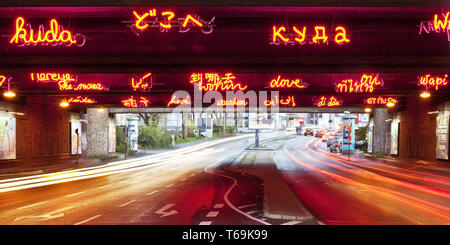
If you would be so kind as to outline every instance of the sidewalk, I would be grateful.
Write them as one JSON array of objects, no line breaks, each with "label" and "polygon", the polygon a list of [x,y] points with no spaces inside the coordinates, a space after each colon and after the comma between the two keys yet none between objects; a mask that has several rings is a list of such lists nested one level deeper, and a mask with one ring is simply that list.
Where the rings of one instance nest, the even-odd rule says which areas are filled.
[{"label": "sidewalk", "polygon": [[283,179],[277,168],[273,156],[275,151],[243,151],[235,160],[225,167],[226,170],[242,173],[245,173],[262,179],[264,183],[264,194],[263,213],[264,217],[276,219],[297,220],[313,220],[314,218],[312,214],[307,210]]}]

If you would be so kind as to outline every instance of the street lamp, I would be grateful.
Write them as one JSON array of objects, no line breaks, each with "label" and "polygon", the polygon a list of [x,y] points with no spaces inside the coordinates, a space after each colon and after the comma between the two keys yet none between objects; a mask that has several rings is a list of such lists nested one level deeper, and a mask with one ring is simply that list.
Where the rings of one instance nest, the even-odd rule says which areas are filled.
[{"label": "street lamp", "polygon": [[431,95],[428,91],[425,91],[421,92],[420,96],[421,98],[426,99],[430,97]]},{"label": "street lamp", "polygon": [[59,107],[66,108],[70,105],[69,104],[67,101],[63,100],[64,101],[61,101],[59,105],[61,106]]},{"label": "street lamp", "polygon": [[395,106],[395,103],[391,102],[389,102],[385,105],[389,108],[391,108]]},{"label": "street lamp", "polygon": [[364,112],[369,113],[373,112],[372,111],[372,109],[368,107],[364,109]]}]

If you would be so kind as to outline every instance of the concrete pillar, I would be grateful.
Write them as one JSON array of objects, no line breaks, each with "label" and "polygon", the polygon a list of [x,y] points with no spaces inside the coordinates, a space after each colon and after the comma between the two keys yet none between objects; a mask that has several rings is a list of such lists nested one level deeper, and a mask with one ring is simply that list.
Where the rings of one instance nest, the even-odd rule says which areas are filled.
[{"label": "concrete pillar", "polygon": [[388,109],[386,108],[377,108],[375,109],[374,110],[374,115],[373,119],[374,123],[373,134],[373,152],[374,154],[378,153],[382,153],[387,154],[386,149],[386,143],[388,139],[387,135],[388,129],[386,120],[389,119],[388,114]]},{"label": "concrete pillar", "polygon": [[108,114],[108,109],[106,108],[102,111],[98,111],[98,108],[88,108],[87,111],[87,156],[105,155],[108,154],[109,142],[108,143],[109,133],[109,124],[110,120]]}]

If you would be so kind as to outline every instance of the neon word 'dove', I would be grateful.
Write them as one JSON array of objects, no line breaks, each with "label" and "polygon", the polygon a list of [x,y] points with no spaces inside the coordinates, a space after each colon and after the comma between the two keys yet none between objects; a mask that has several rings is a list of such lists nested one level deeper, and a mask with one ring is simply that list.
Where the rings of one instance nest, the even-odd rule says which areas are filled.
[{"label": "neon word 'dove'", "polygon": [[438,90],[440,86],[445,86],[448,84],[448,80],[447,79],[448,75],[446,74],[443,76],[433,76],[429,74],[424,75],[419,77],[418,85],[423,87],[427,90],[434,88],[436,91]]},{"label": "neon word 'dove'", "polygon": [[379,96],[381,97],[372,97],[368,98],[365,100],[365,104],[372,105],[385,105],[389,103],[397,104],[398,102],[398,100],[394,98],[388,97],[383,97]]},{"label": "neon word 'dove'", "polygon": [[57,82],[75,82],[77,79],[77,77],[69,73],[30,73],[30,77],[32,81],[36,81],[40,83]]},{"label": "neon word 'dove'", "polygon": [[94,99],[89,97],[83,96],[79,96],[75,97],[71,97],[64,100],[69,103],[84,104],[93,104],[98,102]]},{"label": "neon word 'dove'", "polygon": [[291,79],[286,78],[282,78],[281,75],[278,75],[276,79],[272,79],[269,85],[272,88],[305,88],[309,85],[307,83],[303,82],[301,78]]},{"label": "neon word 'dove'", "polygon": [[[293,45],[298,44],[303,45],[307,43],[307,27],[298,28],[295,26],[292,27],[292,31],[288,31],[285,26],[272,26],[272,40],[271,44],[277,45],[282,44],[288,45],[287,44]],[[314,26],[314,35],[309,43],[310,44],[328,44],[330,40],[326,30],[325,26]],[[333,41],[337,44],[342,45],[350,42],[350,40],[347,36],[347,32],[345,28],[341,26],[337,26],[334,31],[334,37]]]},{"label": "neon word 'dove'", "polygon": [[126,107],[133,108],[144,107],[148,107],[150,102],[150,101],[148,98],[140,96],[138,99],[134,98],[134,96],[132,96],[128,98],[121,101],[123,106]]},{"label": "neon word 'dove'", "polygon": [[267,100],[264,103],[264,105],[268,107],[271,106],[277,106],[275,105],[282,106],[286,106],[295,107],[296,103],[295,102],[295,97],[293,96],[289,96],[286,98],[282,99],[280,98],[279,100],[278,96],[275,96],[275,99]]},{"label": "neon word 'dove'", "polygon": [[241,83],[235,82],[236,76],[232,73],[227,73],[223,76],[221,76],[217,73],[193,73],[190,77],[190,83],[194,83],[198,84],[198,89],[204,91],[237,91],[235,90],[242,91],[247,88],[247,85],[243,86]]},{"label": "neon word 'dove'", "polygon": [[448,12],[444,15],[443,13],[441,14],[442,20],[438,14],[434,14],[434,20],[432,21],[422,21],[420,24],[419,34],[422,34],[423,30],[427,34],[431,32],[440,33],[447,33],[447,40],[450,41],[450,20],[449,15],[450,17],[450,12]]},{"label": "neon word 'dove'", "polygon": [[162,32],[167,32],[173,27],[178,28],[179,32],[188,32],[192,28],[199,28],[203,34],[210,34],[213,30],[213,26],[212,24],[215,18],[214,17],[209,21],[202,20],[198,15],[187,14],[184,18],[175,18],[176,14],[172,11],[164,11],[159,14],[156,9],[152,9],[144,13],[140,14],[133,10],[133,14],[135,17],[135,22],[133,26],[140,31],[143,31],[149,28],[158,28]]},{"label": "neon word 'dove'", "polygon": [[383,80],[378,77],[378,76],[363,74],[360,79],[359,81],[355,81],[352,79],[346,79],[339,82],[335,84],[336,91],[339,93],[372,93],[374,90],[376,86],[384,86]]},{"label": "neon word 'dove'", "polygon": [[339,100],[333,96],[332,96],[329,98],[325,96],[321,96],[319,99],[314,102],[314,104],[318,107],[340,107],[342,104],[342,100]]},{"label": "neon word 'dove'", "polygon": [[191,102],[189,96],[186,98],[179,98],[175,95],[173,95],[170,100],[168,104],[167,103],[167,107],[170,107],[172,105],[191,105]]},{"label": "neon word 'dove'", "polygon": [[18,17],[16,20],[15,29],[15,33],[10,40],[10,44],[16,44],[19,46],[30,45],[34,45],[40,44],[44,46],[50,45],[51,46],[64,45],[68,46],[75,45],[79,47],[83,46],[85,43],[85,36],[79,33],[74,35],[71,31],[66,30],[58,23],[56,19],[51,19],[49,31],[48,29],[46,32],[43,25],[39,25],[38,30],[34,30],[29,23],[25,24],[25,21],[23,17]]},{"label": "neon word 'dove'", "polygon": [[[145,92],[149,90],[152,86],[151,73],[147,73],[147,74],[140,78],[139,79],[139,80],[132,77],[131,84],[134,91],[138,90],[138,89],[143,92]],[[149,82],[147,81],[150,76]]]}]

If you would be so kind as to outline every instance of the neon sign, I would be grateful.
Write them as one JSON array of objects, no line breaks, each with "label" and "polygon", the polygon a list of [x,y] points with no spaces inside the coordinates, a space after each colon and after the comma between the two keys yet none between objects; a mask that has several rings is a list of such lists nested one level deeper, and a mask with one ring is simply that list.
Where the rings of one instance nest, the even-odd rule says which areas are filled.
[{"label": "neon sign", "polygon": [[268,107],[271,106],[278,105],[282,105],[286,106],[295,107],[296,103],[295,102],[295,97],[293,96],[288,96],[287,98],[283,99],[278,99],[278,96],[275,96],[275,99],[270,100],[266,100],[264,103],[264,105]]},{"label": "neon sign", "polygon": [[225,100],[223,99],[216,101],[216,105],[219,106],[244,106],[248,105],[248,101],[244,100],[238,100],[238,98],[235,98],[231,100]]},{"label": "neon sign", "polygon": [[189,97],[185,98],[177,98],[177,96],[175,95],[173,95],[170,100],[168,104],[167,103],[167,107],[170,107],[172,105],[190,105],[191,103],[190,99]]},{"label": "neon sign", "polygon": [[30,73],[30,77],[32,81],[36,81],[40,83],[57,82],[61,82],[59,81],[66,82],[75,82],[77,79],[77,77],[69,73]]},{"label": "neon sign", "polygon": [[340,82],[336,83],[335,87],[337,92],[340,93],[372,93],[374,90],[376,86],[384,86],[383,80],[378,77],[378,73],[376,76],[372,75],[363,74],[361,77],[362,78],[358,81],[354,81],[353,79],[347,79],[343,80]]},{"label": "neon sign", "polygon": [[447,40],[450,41],[450,20],[449,18],[450,12],[447,12],[445,15],[442,13],[443,20],[441,20],[437,13],[434,16],[434,20],[432,21],[422,21],[420,24],[419,35],[422,34],[422,31],[426,32],[427,34],[431,32],[439,33],[444,32],[442,33],[446,32],[447,34]]},{"label": "neon sign", "polygon": [[76,91],[104,91],[108,90],[108,87],[107,87],[100,82],[84,83],[72,84],[66,81],[59,81],[58,83],[60,92],[61,91],[73,90]]},{"label": "neon sign", "polygon": [[[148,73],[141,78],[139,78],[139,81],[136,81],[134,77],[132,78],[131,83],[132,86],[134,91],[138,90],[138,89],[143,92],[147,91],[152,87],[152,83],[151,76],[152,73]],[[150,82],[147,82],[146,80],[149,76],[150,78]]]},{"label": "neon sign", "polygon": [[365,104],[372,105],[385,105],[389,103],[397,104],[398,102],[398,100],[394,98],[388,97],[383,97],[379,96],[381,97],[372,97],[368,98],[365,100]]},{"label": "neon sign", "polygon": [[132,96],[126,99],[121,101],[123,106],[126,107],[133,108],[144,107],[148,107],[150,102],[150,101],[148,98],[140,96],[138,99],[135,99],[134,96]]},{"label": "neon sign", "polygon": [[161,19],[159,19],[158,14],[156,9],[151,9],[144,13],[140,14],[133,10],[133,14],[135,18],[135,22],[133,25],[138,31],[143,31],[149,28],[158,28],[162,32],[167,32],[173,27],[177,27],[180,32],[188,32],[192,27],[199,28],[203,34],[210,34],[213,30],[213,26],[212,24],[215,18],[214,16],[210,21],[206,21],[202,19],[196,15],[188,14],[183,18],[179,18],[175,19],[176,14],[172,11],[163,11],[160,15]]},{"label": "neon sign", "polygon": [[[274,25],[272,28],[272,42],[269,44],[277,45],[282,44],[289,45],[287,44],[294,45],[296,44],[303,45],[307,43],[306,36],[307,38],[307,27],[305,26],[299,29],[295,26],[292,27],[292,32],[288,31],[285,26],[278,26],[278,27]],[[329,44],[329,36],[327,36],[327,32],[325,26],[314,26],[314,35],[309,43],[310,44]],[[335,28],[334,33],[335,33],[333,41],[339,45],[345,44],[350,42],[350,40],[347,36],[347,31],[343,26],[339,26]]]},{"label": "neon sign", "polygon": [[305,88],[309,85],[307,83],[303,82],[301,78],[291,79],[285,78],[281,78],[281,75],[278,75],[276,79],[272,79],[269,85],[272,88],[292,88],[290,87],[299,88]]},{"label": "neon sign", "polygon": [[426,90],[428,90],[433,88],[437,91],[438,90],[440,86],[446,86],[448,83],[447,79],[448,75],[446,73],[443,77],[437,76],[433,76],[429,74],[424,75],[419,77],[418,85],[421,86],[425,87]]},{"label": "neon sign", "polygon": [[0,75],[0,87],[4,85],[3,84],[7,81],[9,83],[12,78],[13,77],[9,77],[2,75]]},{"label": "neon sign", "polygon": [[217,73],[193,73],[190,77],[190,83],[198,83],[198,90],[209,91],[226,91],[233,90],[231,91],[237,90],[242,91],[246,89],[247,85],[244,86],[234,81],[236,78],[233,73],[227,73],[223,76],[221,76]]},{"label": "neon sign", "polygon": [[16,44],[20,47],[26,45],[34,45],[40,44],[44,46],[53,46],[64,45],[68,46],[75,45],[79,47],[83,46],[85,43],[85,36],[79,33],[74,35],[71,31],[66,30],[58,23],[56,19],[51,19],[50,24],[49,30],[45,31],[43,25],[39,25],[37,32],[34,31],[29,23],[25,24],[25,19],[22,17],[17,17],[15,25],[15,33],[10,40],[10,44]]},{"label": "neon sign", "polygon": [[93,104],[98,102],[94,99],[89,97],[83,96],[78,96],[76,97],[71,97],[67,99],[64,100],[69,103],[87,104]]},{"label": "neon sign", "polygon": [[314,104],[318,107],[340,107],[342,104],[342,100],[339,100],[333,96],[332,96],[329,98],[328,98],[325,96],[321,96],[319,99],[314,102]]}]

